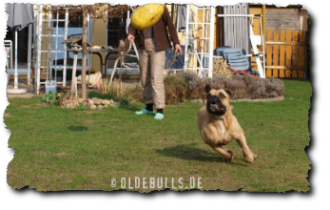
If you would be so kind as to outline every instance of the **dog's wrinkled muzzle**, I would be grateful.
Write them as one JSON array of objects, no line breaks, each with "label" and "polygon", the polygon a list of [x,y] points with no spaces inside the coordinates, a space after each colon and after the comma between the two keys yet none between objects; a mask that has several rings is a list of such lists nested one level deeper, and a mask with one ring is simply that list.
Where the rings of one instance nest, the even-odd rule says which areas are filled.
[{"label": "dog's wrinkled muzzle", "polygon": [[214,103],[215,104],[210,104],[210,110],[214,112],[214,111],[218,111],[219,110],[219,106],[218,105]]},{"label": "dog's wrinkled muzzle", "polygon": [[221,100],[216,96],[212,95],[208,97],[207,108],[210,113],[214,115],[221,115],[225,114],[227,110],[226,111],[226,107],[223,106]]}]

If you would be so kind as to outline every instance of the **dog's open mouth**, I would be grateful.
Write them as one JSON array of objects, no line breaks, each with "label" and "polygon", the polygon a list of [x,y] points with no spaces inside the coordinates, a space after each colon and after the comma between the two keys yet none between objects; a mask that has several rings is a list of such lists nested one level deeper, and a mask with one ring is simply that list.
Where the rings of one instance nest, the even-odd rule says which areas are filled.
[{"label": "dog's open mouth", "polygon": [[224,114],[226,112],[226,108],[224,107],[222,107],[217,104],[210,104],[209,110],[215,114]]},{"label": "dog's open mouth", "polygon": [[219,106],[216,104],[211,104],[210,107],[211,112],[212,111],[216,111],[219,110]]}]

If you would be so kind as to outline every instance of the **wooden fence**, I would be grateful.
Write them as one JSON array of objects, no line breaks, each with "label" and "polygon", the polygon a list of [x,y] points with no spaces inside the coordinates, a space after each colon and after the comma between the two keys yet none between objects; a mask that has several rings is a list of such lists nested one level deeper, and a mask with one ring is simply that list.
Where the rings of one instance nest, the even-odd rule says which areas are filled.
[{"label": "wooden fence", "polygon": [[304,78],[306,70],[306,31],[288,30],[274,30],[268,29],[266,35],[266,77],[289,78]]}]

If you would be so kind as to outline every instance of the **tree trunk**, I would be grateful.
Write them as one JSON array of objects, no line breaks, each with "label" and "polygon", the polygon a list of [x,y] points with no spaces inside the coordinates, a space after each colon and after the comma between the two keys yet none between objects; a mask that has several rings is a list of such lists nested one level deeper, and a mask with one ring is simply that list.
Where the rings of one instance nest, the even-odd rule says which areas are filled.
[{"label": "tree trunk", "polygon": [[[72,75],[71,86],[71,90],[69,100],[71,102],[73,102],[74,98],[74,96],[77,90],[76,89],[76,74],[77,60],[77,56],[78,58],[77,52],[74,52],[74,57],[73,64]],[[76,48],[75,46],[74,48]]]},{"label": "tree trunk", "polygon": [[82,74],[81,72],[82,80],[82,98],[83,100],[87,100],[86,80],[86,74],[87,48],[87,28],[88,30],[87,23],[87,9],[84,5],[82,9],[83,11],[83,30],[82,45],[83,49],[82,50]]}]

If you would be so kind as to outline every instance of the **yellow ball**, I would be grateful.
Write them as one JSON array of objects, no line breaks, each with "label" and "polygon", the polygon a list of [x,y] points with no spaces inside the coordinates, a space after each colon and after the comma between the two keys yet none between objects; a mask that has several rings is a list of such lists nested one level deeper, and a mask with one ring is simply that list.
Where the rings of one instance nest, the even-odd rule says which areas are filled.
[{"label": "yellow ball", "polygon": [[135,9],[131,16],[131,22],[132,26],[138,30],[144,30],[153,26],[162,16],[165,9],[165,5],[157,4],[146,4],[148,5],[141,6]]}]

